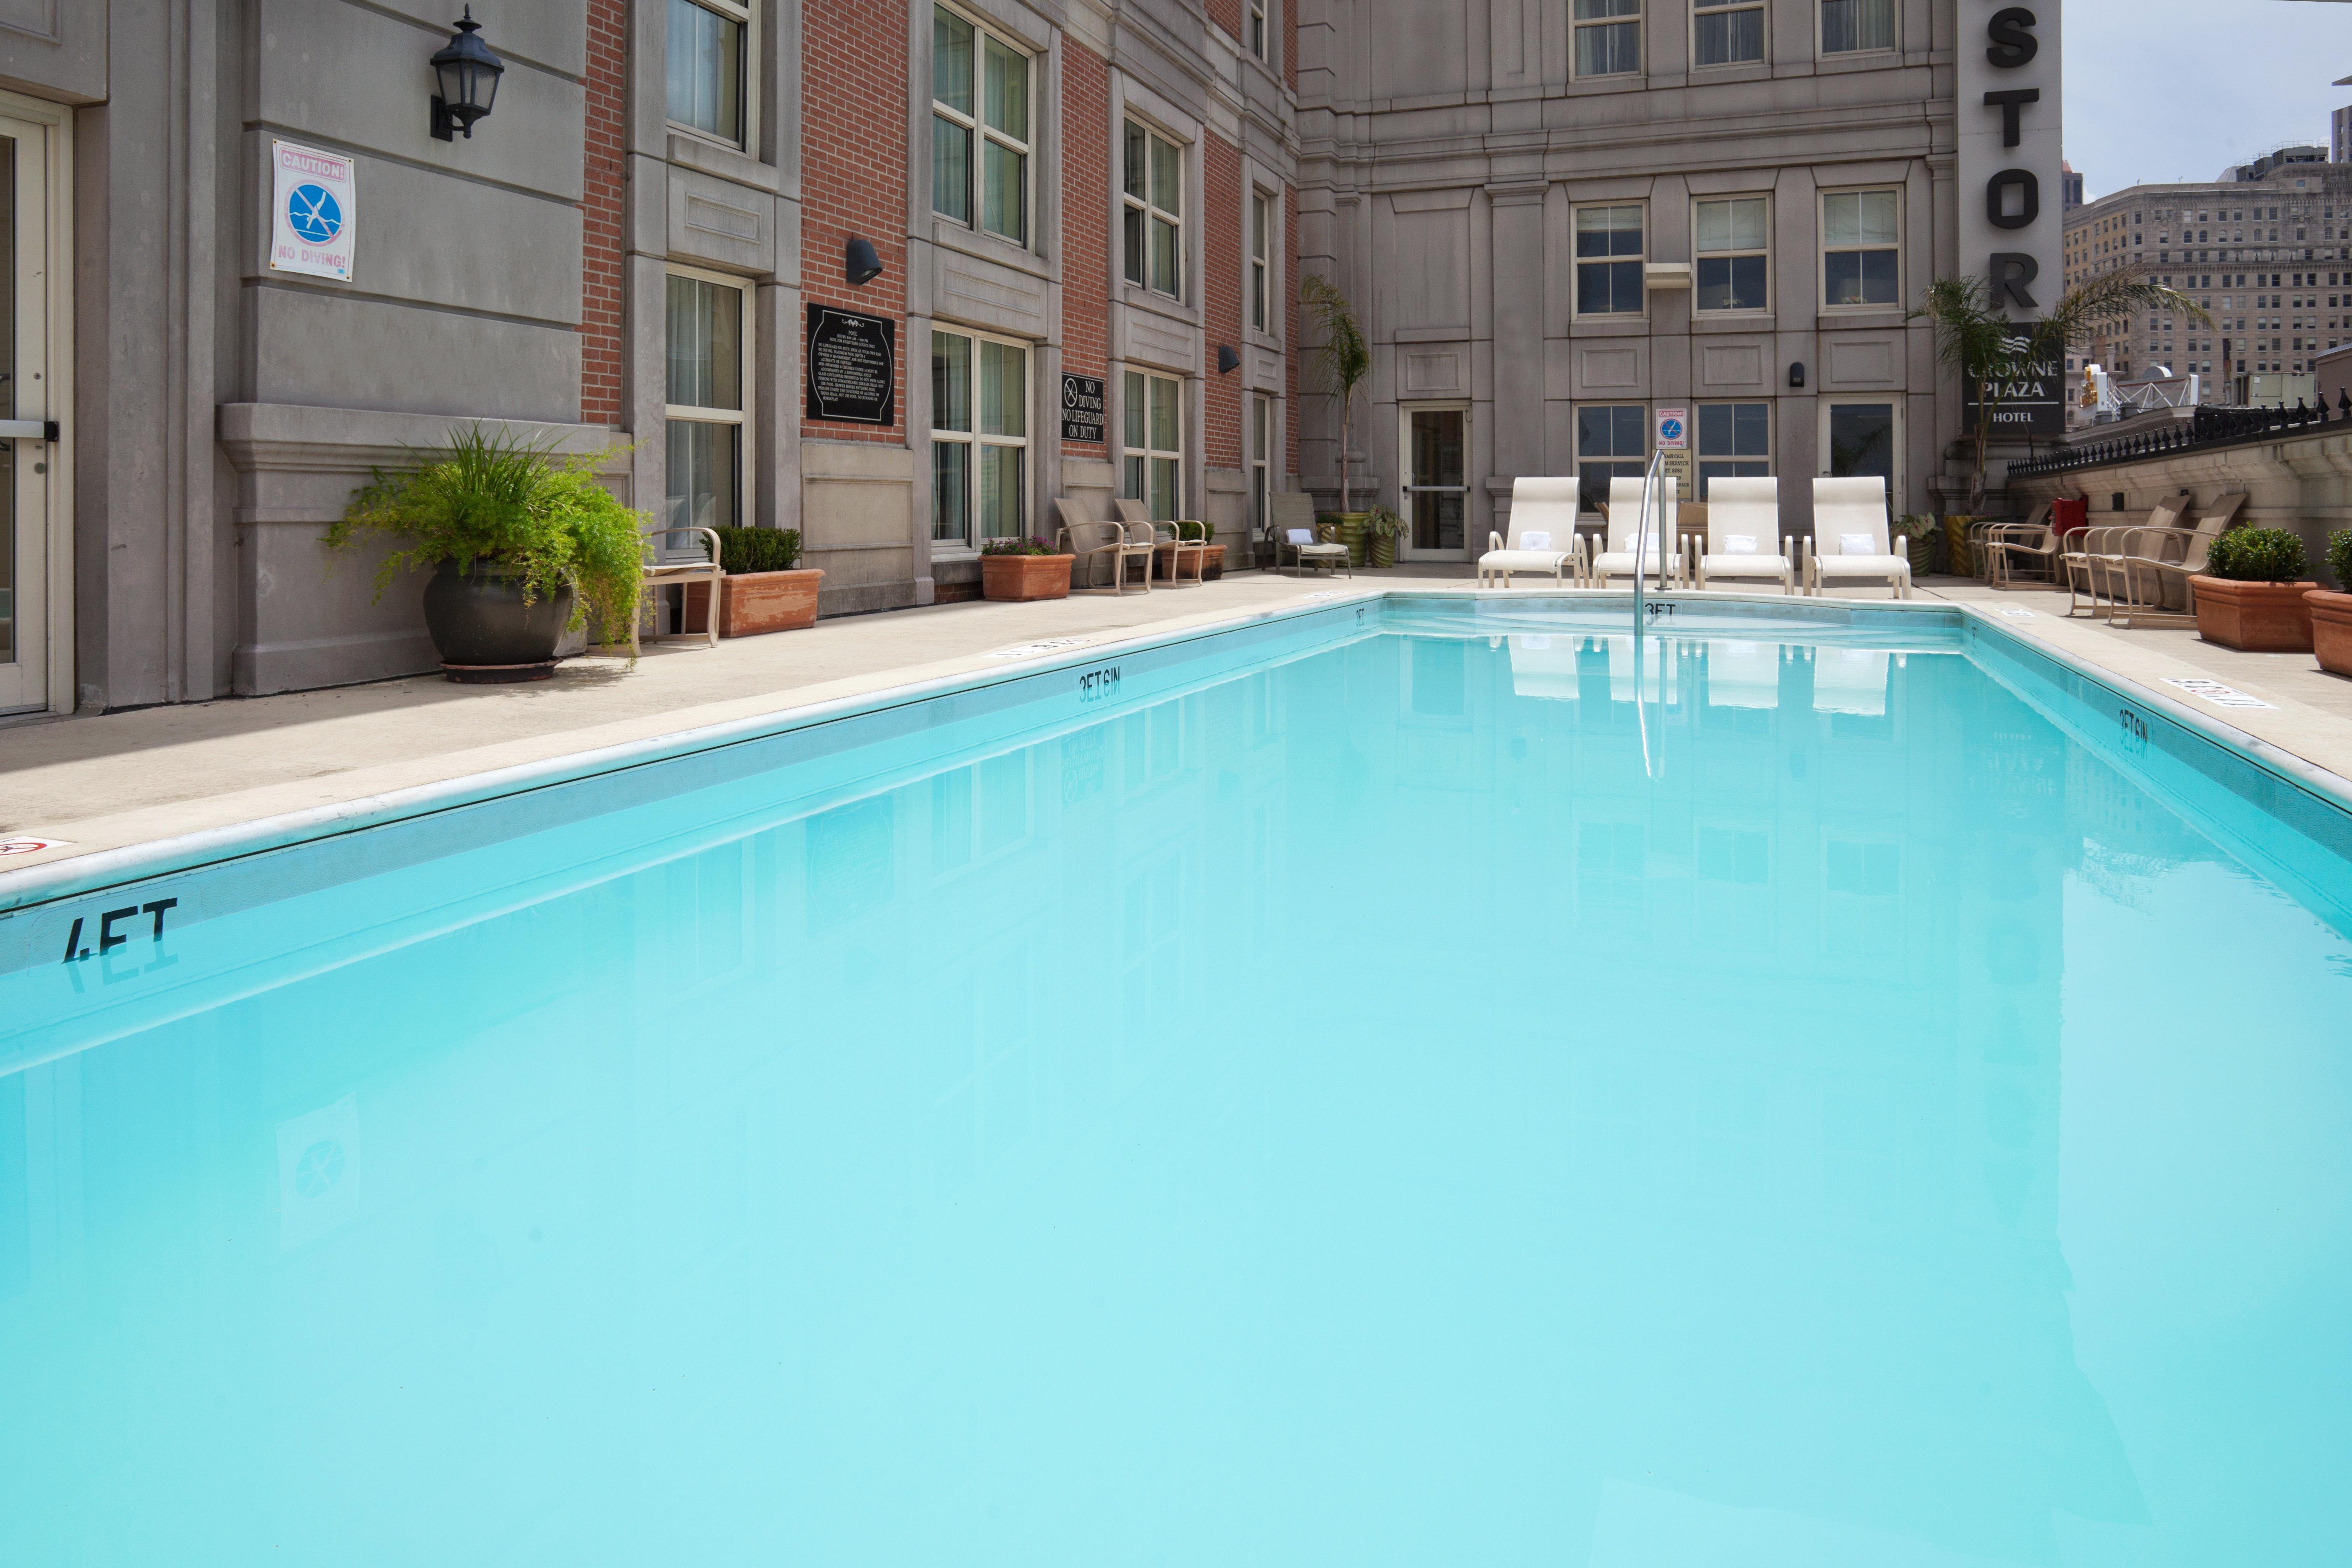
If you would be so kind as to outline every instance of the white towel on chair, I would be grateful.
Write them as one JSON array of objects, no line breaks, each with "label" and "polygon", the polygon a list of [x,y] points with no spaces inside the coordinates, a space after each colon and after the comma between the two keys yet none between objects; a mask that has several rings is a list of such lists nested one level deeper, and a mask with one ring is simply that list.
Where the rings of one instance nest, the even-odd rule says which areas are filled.
[{"label": "white towel on chair", "polygon": [[1885,553],[1878,546],[1874,534],[1847,532],[1839,534],[1841,553],[1848,555],[1874,555]]}]

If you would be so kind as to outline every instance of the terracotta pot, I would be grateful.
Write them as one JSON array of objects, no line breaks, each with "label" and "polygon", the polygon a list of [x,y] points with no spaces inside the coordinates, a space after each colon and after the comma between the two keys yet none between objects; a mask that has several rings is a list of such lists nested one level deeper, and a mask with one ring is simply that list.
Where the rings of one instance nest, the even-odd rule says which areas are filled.
[{"label": "terracotta pot", "polygon": [[[730,638],[812,626],[816,617],[822,569],[793,570],[730,575],[723,579],[719,629],[721,637]],[[709,588],[706,583],[688,583],[682,632],[698,632],[708,629]]]},{"label": "terracotta pot", "polygon": [[[1156,547],[1154,556],[1154,574],[1156,579],[1162,581],[1173,580],[1175,547],[1172,543],[1164,543]],[[1223,546],[1213,545],[1207,546],[1202,560],[1202,574],[1204,579],[1210,574],[1213,564],[1222,561]]]},{"label": "terracotta pot", "polygon": [[2317,586],[2315,582],[2278,584],[2234,581],[2200,574],[2190,578],[2195,596],[2199,634],[2204,640],[2244,652],[2311,652],[2314,645],[2314,615],[2306,595]]},{"label": "terracotta pot", "polygon": [[1074,556],[1070,554],[982,556],[981,560],[982,594],[987,600],[1013,602],[1066,598],[1069,594]]},{"label": "terracotta pot", "polygon": [[2323,670],[2352,678],[2352,593],[2314,590],[2305,595],[2311,625],[2313,647]]}]

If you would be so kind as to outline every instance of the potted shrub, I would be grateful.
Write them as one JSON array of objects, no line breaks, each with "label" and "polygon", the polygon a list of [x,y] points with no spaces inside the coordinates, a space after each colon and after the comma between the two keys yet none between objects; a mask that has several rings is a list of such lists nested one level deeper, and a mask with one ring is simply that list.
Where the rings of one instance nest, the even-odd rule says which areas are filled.
[{"label": "potted shrub", "polygon": [[2273,528],[2240,528],[2225,531],[2210,545],[2205,574],[2191,576],[2200,636],[2205,640],[2245,652],[2312,652],[2315,617],[2306,595],[2317,584],[2302,579],[2306,567],[2301,538],[2290,531]]},{"label": "potted shrub", "polygon": [[[1196,542],[1204,545],[1202,554],[1202,575],[1204,580],[1220,575],[1223,547],[1213,544],[1215,531],[1213,524],[1193,519],[1165,525],[1181,531],[1188,546]],[[1160,581],[1171,581],[1174,578],[1176,544],[1171,541],[1163,541],[1156,545],[1153,559],[1154,574]]]},{"label": "potted shrub", "polygon": [[1366,527],[1370,515],[1366,512],[1318,513],[1318,523],[1331,526],[1337,542],[1348,546],[1351,568],[1362,568],[1367,563],[1367,542]]},{"label": "potted shrub", "polygon": [[621,505],[593,476],[605,454],[560,458],[543,447],[476,426],[452,435],[442,449],[418,452],[416,468],[394,472],[375,469],[324,537],[330,549],[349,549],[383,535],[408,542],[383,558],[374,576],[378,599],[398,575],[422,567],[435,570],[422,598],[427,629],[449,679],[471,684],[542,679],[552,675],[559,637],[582,626],[591,611],[604,626],[635,626],[641,583],[644,515]]},{"label": "potted shrub", "polygon": [[1892,537],[1903,539],[1915,581],[1933,572],[1937,521],[1934,517],[1924,514],[1904,514],[1895,519],[1891,528]]},{"label": "potted shrub", "polygon": [[1392,568],[1396,563],[1399,543],[1407,525],[1398,513],[1383,505],[1376,505],[1365,514],[1364,531],[1369,565],[1379,568]]},{"label": "potted shrub", "polygon": [[2337,585],[2336,591],[2311,589],[2305,595],[2310,616],[2314,649],[2323,670],[2352,678],[2352,528],[2332,533],[2327,543],[2327,563]]},{"label": "potted shrub", "polygon": [[[723,577],[719,636],[730,638],[812,626],[817,617],[822,570],[798,568],[802,540],[798,530],[750,527],[717,528]],[[706,584],[688,584],[685,630],[705,630],[709,592]]]},{"label": "potted shrub", "polygon": [[1058,552],[1038,538],[1009,538],[985,542],[981,553],[982,595],[988,600],[1015,602],[1067,597],[1075,555]]}]

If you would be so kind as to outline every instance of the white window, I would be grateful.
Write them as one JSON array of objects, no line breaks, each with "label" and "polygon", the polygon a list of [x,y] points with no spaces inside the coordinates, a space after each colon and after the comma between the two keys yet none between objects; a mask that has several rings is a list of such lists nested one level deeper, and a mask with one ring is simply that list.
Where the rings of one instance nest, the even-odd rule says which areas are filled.
[{"label": "white window", "polygon": [[1268,501],[1271,468],[1270,454],[1273,433],[1273,400],[1265,395],[1252,395],[1249,450],[1252,536],[1264,536],[1269,526]]},{"label": "white window", "polygon": [[729,527],[741,524],[742,435],[750,411],[749,340],[745,288],[715,276],[674,272],[667,279],[667,367],[666,416],[667,527]]},{"label": "white window", "polygon": [[1764,56],[1765,9],[1762,0],[1693,0],[1694,62],[1704,67],[1762,62]]},{"label": "white window", "polygon": [[1586,513],[1597,512],[1609,500],[1610,480],[1616,478],[1642,479],[1644,475],[1650,431],[1647,406],[1638,404],[1615,405],[1588,405],[1576,407],[1576,455],[1580,509]]},{"label": "white window", "polygon": [[1574,0],[1574,75],[1582,78],[1638,73],[1641,68],[1641,0]]},{"label": "white window", "polygon": [[1124,496],[1145,501],[1153,520],[1176,520],[1181,503],[1181,450],[1180,382],[1131,370],[1124,375]]},{"label": "white window", "polygon": [[750,44],[752,15],[749,6],[732,0],[668,0],[667,51],[667,113],[670,122],[739,147],[750,146],[746,67],[754,55]]},{"label": "white window", "polygon": [[1822,52],[1825,54],[1887,50],[1895,47],[1895,0],[1822,0]]},{"label": "white window", "polygon": [[1895,189],[1827,194],[1822,198],[1822,225],[1825,306],[1891,307],[1900,303],[1899,257],[1899,194]]},{"label": "white window", "polygon": [[933,326],[931,331],[933,503],[932,542],[972,549],[979,541],[1020,536],[1026,532],[1025,479],[1028,442],[1028,351],[1024,344]]},{"label": "white window", "polygon": [[1268,0],[1249,0],[1246,26],[1248,49],[1251,55],[1261,61],[1267,61]]},{"label": "white window", "polygon": [[1130,121],[1125,124],[1123,147],[1124,273],[1128,282],[1181,299],[1182,182],[1181,151],[1178,144]]},{"label": "white window", "polygon": [[1701,404],[1696,412],[1697,494],[1701,502],[1706,499],[1712,479],[1718,477],[1769,477],[1772,471],[1770,437],[1770,405],[1766,402]]},{"label": "white window", "polygon": [[1576,310],[1579,314],[1641,314],[1645,309],[1643,277],[1643,208],[1638,205],[1582,207],[1575,211],[1576,262]]},{"label": "white window", "polygon": [[1028,239],[1031,58],[946,7],[935,7],[933,37],[934,94],[933,201],[935,213],[1024,245]]},{"label": "white window", "polygon": [[1696,249],[1695,309],[1703,311],[1761,310],[1768,308],[1768,200],[1760,196],[1697,202],[1695,215]]},{"label": "white window", "polygon": [[1251,200],[1251,325],[1260,331],[1270,331],[1268,305],[1271,214],[1272,198],[1265,192],[1254,190]]}]

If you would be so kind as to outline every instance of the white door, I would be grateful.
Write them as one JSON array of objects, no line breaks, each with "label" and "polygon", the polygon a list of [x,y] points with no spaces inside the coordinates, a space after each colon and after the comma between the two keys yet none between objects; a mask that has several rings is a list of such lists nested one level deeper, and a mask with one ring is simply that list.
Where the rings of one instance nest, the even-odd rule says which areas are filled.
[{"label": "white door", "polygon": [[1402,409],[1402,459],[1405,476],[1401,500],[1406,530],[1400,542],[1402,558],[1462,560],[1468,554],[1466,466],[1469,413],[1466,407],[1456,405]]},{"label": "white door", "polygon": [[1895,398],[1825,398],[1821,405],[1820,452],[1821,474],[1826,477],[1881,476],[1885,479],[1891,513],[1900,513],[1906,509],[1902,464],[1903,442],[1901,402]]},{"label": "white door", "polygon": [[47,229],[50,128],[0,114],[0,712],[49,707],[54,572],[66,563],[52,559],[50,500],[56,448],[47,438],[48,423],[63,412],[51,405],[47,357],[50,336]]}]

